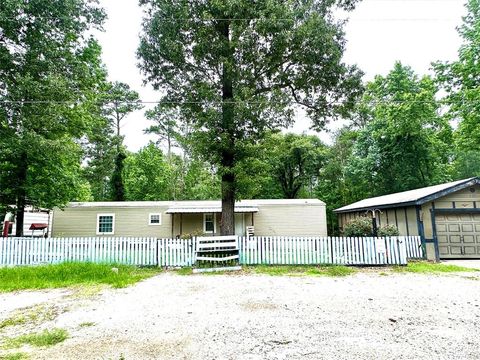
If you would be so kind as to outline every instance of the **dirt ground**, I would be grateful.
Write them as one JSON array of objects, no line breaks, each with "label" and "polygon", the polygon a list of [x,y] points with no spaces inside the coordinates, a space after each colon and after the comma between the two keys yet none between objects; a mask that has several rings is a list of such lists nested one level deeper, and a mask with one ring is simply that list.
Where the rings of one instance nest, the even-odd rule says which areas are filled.
[{"label": "dirt ground", "polygon": [[[66,341],[50,348],[37,350],[27,349],[33,359],[307,359],[480,359],[480,273],[470,273],[441,275],[385,274],[378,272],[360,272],[344,278],[316,277],[289,277],[258,275],[205,275],[183,276],[165,273],[128,288],[119,290],[105,289],[97,294],[83,294],[62,290],[0,294],[0,321],[10,316],[18,308],[39,304],[56,308],[54,315],[35,327],[36,331],[46,328],[65,328],[70,335]],[[0,330],[0,336],[11,336],[14,332],[25,331],[28,325],[17,325]]]}]

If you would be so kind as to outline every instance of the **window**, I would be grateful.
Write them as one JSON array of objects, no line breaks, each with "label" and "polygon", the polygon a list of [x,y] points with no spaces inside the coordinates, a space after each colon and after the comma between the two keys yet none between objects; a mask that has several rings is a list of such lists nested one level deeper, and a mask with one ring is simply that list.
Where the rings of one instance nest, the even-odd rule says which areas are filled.
[{"label": "window", "polygon": [[114,234],[114,223],[115,215],[113,214],[98,214],[97,217],[97,234]]},{"label": "window", "polygon": [[149,214],[149,225],[161,225],[161,214],[155,213],[153,214]]},{"label": "window", "polygon": [[215,233],[216,228],[215,223],[215,218],[214,214],[204,214],[204,233]]}]

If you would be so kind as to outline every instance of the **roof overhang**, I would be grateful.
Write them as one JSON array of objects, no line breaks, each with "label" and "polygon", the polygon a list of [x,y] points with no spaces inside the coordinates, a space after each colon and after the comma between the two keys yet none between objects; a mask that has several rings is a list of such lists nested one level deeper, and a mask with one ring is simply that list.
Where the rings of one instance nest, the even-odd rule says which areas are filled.
[{"label": "roof overhang", "polygon": [[[171,207],[164,213],[169,214],[185,214],[206,213],[221,213],[222,211],[221,207]],[[248,206],[235,206],[235,213],[255,213],[259,211],[258,207]]]},{"label": "roof overhang", "polygon": [[335,213],[346,213],[355,212],[368,211],[376,209],[382,209],[404,207],[422,205],[428,202],[430,202],[442,197],[469,187],[480,184],[480,177],[468,179],[451,187],[427,195],[410,201],[402,202],[398,202],[382,204],[377,204],[369,206],[363,206],[352,208],[348,208],[346,209],[340,208],[333,211]]}]

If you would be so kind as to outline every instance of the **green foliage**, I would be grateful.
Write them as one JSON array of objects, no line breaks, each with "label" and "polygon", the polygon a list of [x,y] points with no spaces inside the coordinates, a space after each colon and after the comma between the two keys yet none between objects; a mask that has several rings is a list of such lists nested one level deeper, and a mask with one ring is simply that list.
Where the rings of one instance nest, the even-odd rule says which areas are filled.
[{"label": "green foliage", "polygon": [[357,237],[372,236],[373,231],[372,226],[372,219],[367,217],[359,217],[352,220],[345,224],[343,231],[343,235],[348,237],[352,236]]},{"label": "green foliage", "polygon": [[[76,189],[80,179],[80,151],[78,140],[86,134],[92,122],[91,108],[95,108],[97,86],[104,81],[106,74],[100,60],[100,46],[87,35],[102,25],[104,13],[93,0],[31,1],[10,0],[1,4],[0,11],[0,97],[2,104],[0,111],[0,204],[16,204],[18,214],[23,214],[23,209],[27,204],[49,208],[63,205],[76,196]],[[22,229],[23,215],[17,216],[19,236]]]},{"label": "green foliage", "polygon": [[383,225],[379,227],[377,232],[378,236],[382,237],[395,236],[399,236],[400,234],[398,229],[395,225],[391,224],[387,225]]},{"label": "green foliage", "polygon": [[56,265],[46,265],[31,267],[0,268],[0,292],[9,292],[28,289],[36,289],[57,288],[71,286],[81,284],[89,285],[106,284],[117,288],[124,287],[144,279],[156,275],[160,269],[138,268],[132,266],[118,265],[114,266],[119,269],[118,273],[112,271],[112,265],[104,264],[78,263],[63,263]]},{"label": "green foliage", "polygon": [[439,116],[439,104],[435,97],[437,90],[432,80],[428,77],[418,78],[409,67],[396,63],[394,69],[385,77],[377,76],[373,82],[369,83],[362,101],[358,106],[367,118],[365,127],[360,130],[355,144],[350,162],[347,169],[354,184],[365,195],[374,196],[403,191],[435,184],[448,180],[445,174],[449,151],[448,143],[451,138],[451,129],[448,123]]},{"label": "green foliage", "polygon": [[112,194],[111,199],[114,201],[125,201],[125,192],[123,176],[124,164],[124,160],[126,159],[126,155],[123,153],[123,149],[117,153],[115,161],[115,166],[112,174],[111,181]]},{"label": "green foliage", "polygon": [[459,120],[458,126],[455,132],[453,145],[455,146],[454,163],[452,169],[452,177],[459,179],[480,175],[479,161],[480,155],[480,90],[478,83],[480,76],[480,54],[478,50],[480,45],[480,2],[476,0],[468,0],[466,5],[467,14],[463,19],[463,23],[458,32],[464,41],[458,52],[458,60],[451,62],[438,62],[433,65],[437,75],[437,81],[441,84],[447,95],[444,101],[448,106],[447,119]]},{"label": "green foliage", "polygon": [[194,151],[217,168],[222,180],[222,234],[232,233],[234,229],[233,203],[237,193],[237,165],[248,158],[248,147],[262,139],[268,131],[288,126],[293,122],[294,106],[301,104],[317,129],[323,129],[328,119],[348,115],[361,89],[360,72],[357,68],[346,66],[342,61],[344,45],[342,24],[334,20],[333,11],[339,9],[352,10],[356,0],[287,2],[278,0],[253,2],[247,0],[225,1],[192,1],[187,4],[180,0],[141,0],[146,12],[138,54],[141,68],[148,82],[165,94],[162,104],[178,114],[178,119],[191,127],[190,142]]},{"label": "green foliage", "polygon": [[177,122],[179,115],[176,109],[172,109],[161,104],[159,104],[153,109],[145,112],[145,117],[149,120],[153,121],[154,124],[143,131],[148,134],[154,134],[158,136],[157,145],[165,141],[167,144],[167,156],[170,157],[172,147],[178,143],[182,142]]},{"label": "green foliage", "polygon": [[345,205],[359,200],[365,196],[367,187],[363,187],[356,186],[358,179],[351,178],[350,174],[347,170],[351,159],[353,148],[357,138],[358,132],[347,128],[341,128],[335,135],[333,144],[326,148],[326,152],[324,166],[320,169],[318,185],[315,190],[315,196],[326,203],[327,212],[328,232],[331,235],[338,235],[338,227],[336,214],[332,211]]},{"label": "green foliage", "polygon": [[51,330],[45,330],[41,332],[22,335],[12,338],[8,338],[4,340],[3,348],[16,348],[20,347],[24,345],[28,345],[38,347],[46,347],[55,345],[62,342],[68,338],[68,333],[65,329],[56,328]]},{"label": "green foliage", "polygon": [[169,179],[171,176],[171,170],[165,160],[162,151],[156,147],[153,143],[151,143],[143,148],[137,153],[128,155],[125,161],[124,179],[125,185],[125,194],[126,200],[133,201],[170,200]]},{"label": "green foliage", "polygon": [[276,184],[280,186],[283,198],[292,199],[296,198],[303,194],[308,194],[311,198],[312,190],[317,183],[319,172],[324,163],[325,157],[326,147],[316,136],[300,135],[290,133],[285,135],[281,134],[273,134],[261,145],[266,147],[267,162],[269,166],[270,172]]},{"label": "green foliage", "polygon": [[125,181],[125,196],[126,200],[134,201],[163,200],[197,200],[218,199],[220,196],[218,175],[215,172],[207,167],[203,161],[185,158],[175,155],[171,155],[170,161],[164,155],[162,151],[154,143],[150,143],[145,147],[141,149],[136,153],[129,154],[125,162],[125,169],[123,173]]}]

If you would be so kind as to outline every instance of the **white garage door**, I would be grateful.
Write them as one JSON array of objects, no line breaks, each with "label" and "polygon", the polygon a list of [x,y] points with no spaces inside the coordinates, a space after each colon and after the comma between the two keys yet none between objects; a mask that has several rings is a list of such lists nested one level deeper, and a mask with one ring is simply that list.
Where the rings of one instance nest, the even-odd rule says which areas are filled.
[{"label": "white garage door", "polygon": [[437,237],[439,245],[440,258],[480,258],[480,214],[447,214],[437,215],[436,213],[435,217]]}]

